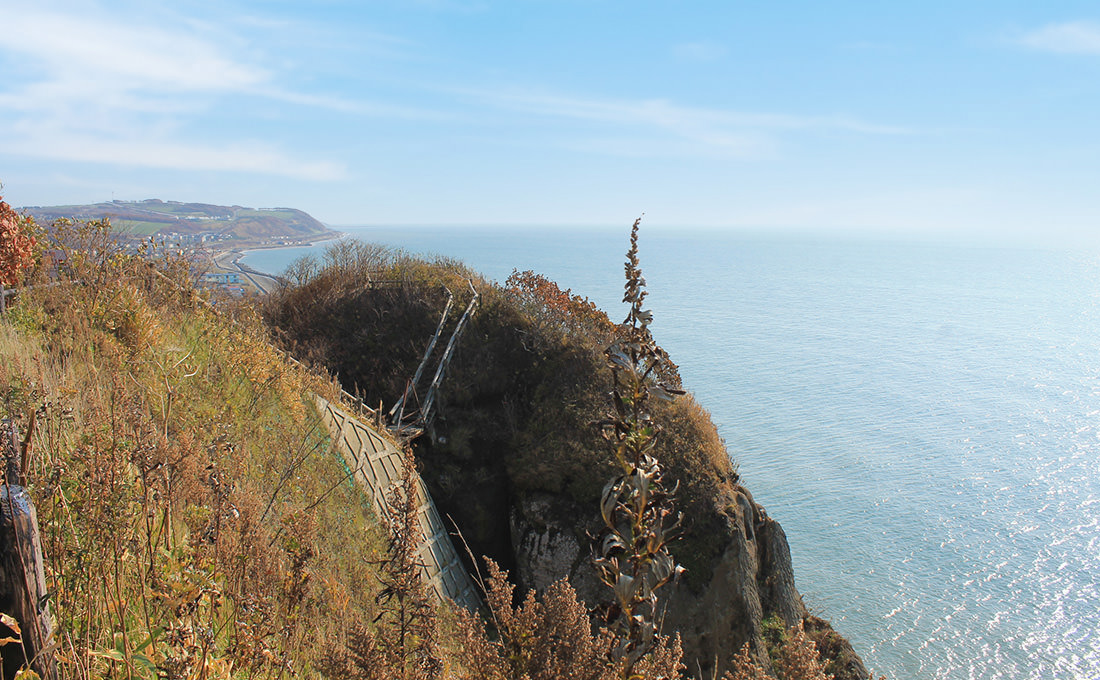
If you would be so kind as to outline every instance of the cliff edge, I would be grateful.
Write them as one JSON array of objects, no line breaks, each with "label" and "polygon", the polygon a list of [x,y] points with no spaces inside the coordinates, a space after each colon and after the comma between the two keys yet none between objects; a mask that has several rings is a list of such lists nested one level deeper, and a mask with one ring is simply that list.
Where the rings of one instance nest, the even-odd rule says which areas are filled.
[{"label": "cliff edge", "polygon": [[[584,299],[531,272],[516,273],[503,285],[492,284],[453,260],[426,261],[390,253],[377,247],[342,241],[326,266],[298,266],[300,284],[271,296],[264,316],[293,353],[324,365],[369,404],[392,404],[408,387],[451,294],[460,310],[470,296],[468,282],[480,293],[480,308],[466,330],[415,450],[422,474],[442,514],[452,519],[475,555],[488,556],[509,570],[522,590],[541,591],[558,579],[568,578],[584,601],[595,609],[607,597],[591,566],[591,537],[598,532],[598,499],[613,470],[596,423],[608,412],[610,379],[603,352],[618,330],[605,314]],[[669,482],[679,484],[675,504],[684,514],[685,535],[669,547],[688,573],[663,596],[664,632],[681,634],[689,674],[720,675],[746,642],[759,663],[769,669],[779,633],[800,622],[816,642],[829,671],[839,679],[870,677],[856,653],[825,621],[809,615],[796,588],[785,533],[746,490],[707,412],[688,395],[652,409],[663,430],[655,449]],[[411,414],[421,407],[425,387],[412,386],[407,408]],[[442,321],[442,338],[447,338],[458,322],[453,316]],[[435,367],[446,343],[439,342],[427,365]],[[679,381],[673,365],[665,379]]]}]

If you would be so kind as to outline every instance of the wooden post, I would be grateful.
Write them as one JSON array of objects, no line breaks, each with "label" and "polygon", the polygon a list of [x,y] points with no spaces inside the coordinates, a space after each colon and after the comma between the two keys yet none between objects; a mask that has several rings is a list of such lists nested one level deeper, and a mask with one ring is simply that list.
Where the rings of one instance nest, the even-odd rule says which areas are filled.
[{"label": "wooden post", "polygon": [[432,410],[436,393],[442,381],[447,365],[452,357],[456,342],[462,333],[468,320],[477,308],[480,296],[473,285],[472,280],[468,280],[468,284],[473,296],[466,310],[456,325],[441,358],[434,377],[429,387],[419,418],[426,428],[431,425],[433,415]]},{"label": "wooden post", "polygon": [[6,306],[7,290],[5,285],[0,281],[0,316],[3,316],[6,312]]},{"label": "wooden post", "polygon": [[10,642],[0,647],[4,678],[11,678],[27,664],[45,680],[57,680],[58,674],[53,652],[52,625],[48,606],[41,545],[35,508],[25,488],[17,483],[20,479],[20,455],[16,427],[12,421],[4,421],[1,428],[5,473],[0,489],[0,612],[13,618],[19,627],[18,635],[5,631],[5,637],[18,638],[20,642]]},{"label": "wooden post", "polygon": [[400,430],[403,423],[405,407],[411,392],[414,392],[422,374],[432,354],[443,329],[449,313],[453,305],[454,297],[451,291],[444,286],[448,299],[435,332],[430,341],[421,361],[416,370],[413,378],[407,384],[402,396],[391,409],[388,415],[393,425]]}]

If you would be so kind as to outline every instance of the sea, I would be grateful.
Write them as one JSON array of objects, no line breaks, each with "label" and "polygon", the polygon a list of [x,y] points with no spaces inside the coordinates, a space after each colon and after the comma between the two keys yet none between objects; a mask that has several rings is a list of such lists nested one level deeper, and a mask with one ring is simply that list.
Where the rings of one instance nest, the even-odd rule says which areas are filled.
[{"label": "sea", "polygon": [[[1008,247],[881,238],[642,228],[639,243],[655,337],[678,365],[685,385],[710,412],[748,489],[787,532],[798,587],[811,611],[832,621],[874,671],[892,678],[969,678],[1100,679],[1100,250]],[[500,283],[514,270],[534,270],[589,298],[618,320],[627,314],[621,298],[629,224],[621,228],[344,227],[346,235],[413,253],[454,257]],[[257,269],[278,273],[295,257],[324,250],[322,244],[312,248],[254,251],[243,260]]]}]

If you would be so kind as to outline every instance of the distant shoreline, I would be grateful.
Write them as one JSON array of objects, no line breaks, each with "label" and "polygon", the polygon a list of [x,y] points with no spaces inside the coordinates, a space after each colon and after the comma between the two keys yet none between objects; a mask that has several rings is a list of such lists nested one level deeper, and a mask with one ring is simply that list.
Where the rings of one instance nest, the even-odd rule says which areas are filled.
[{"label": "distant shoreline", "polygon": [[347,232],[339,231],[331,231],[302,237],[292,244],[282,243],[283,239],[259,239],[254,242],[234,243],[219,243],[213,254],[215,256],[220,256],[224,253],[235,252],[242,254],[252,251],[301,247],[310,246],[332,240],[336,240],[347,236]]},{"label": "distant shoreline", "polygon": [[252,251],[292,248],[310,246],[314,246],[318,244],[346,237],[348,233],[340,231],[332,231],[302,238],[295,244],[276,243],[268,241],[266,242],[261,241],[255,245],[234,246],[231,250],[238,251],[243,254]]},{"label": "distant shoreline", "polygon": [[210,254],[212,272],[221,272],[238,273],[261,293],[268,293],[277,286],[281,278],[277,273],[263,271],[241,264],[240,260],[250,252],[265,250],[273,250],[308,247],[345,237],[346,232],[332,231],[302,238],[296,243],[291,244],[269,241],[259,241],[254,244],[235,244],[231,247],[219,249]]}]

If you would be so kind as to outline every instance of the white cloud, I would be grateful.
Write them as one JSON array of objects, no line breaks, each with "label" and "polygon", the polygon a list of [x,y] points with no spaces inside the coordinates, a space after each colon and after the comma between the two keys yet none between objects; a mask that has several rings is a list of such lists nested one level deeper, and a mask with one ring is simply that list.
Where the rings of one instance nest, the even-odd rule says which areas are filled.
[{"label": "white cloud", "polygon": [[739,135],[729,135],[699,139],[658,139],[642,136],[629,137],[602,135],[562,142],[560,146],[582,153],[594,153],[624,158],[649,159],[674,158],[761,158],[775,156],[774,142],[763,135],[747,133]]},{"label": "white cloud", "polygon": [[[662,99],[633,100],[577,97],[528,91],[499,91],[467,90],[460,93],[474,97],[498,108],[522,112],[530,115],[590,121],[607,125],[620,135],[627,128],[635,139],[662,150],[658,155],[665,155],[671,149],[677,149],[677,155],[722,155],[739,158],[771,156],[776,146],[771,134],[780,130],[834,129],[862,134],[885,135],[912,134],[912,130],[903,127],[875,124],[844,116],[804,116],[783,114],[747,113],[728,110],[685,106]],[[615,142],[590,147],[594,150],[624,149],[622,155],[635,156],[644,153],[636,144]],[[670,144],[662,137],[680,140],[680,144]]]},{"label": "white cloud", "polygon": [[211,142],[203,132],[184,134],[183,130],[211,131],[213,123],[207,118],[227,96],[278,101],[307,107],[375,115],[387,112],[367,104],[292,92],[277,85],[279,74],[249,58],[245,41],[188,21],[152,23],[95,12],[55,12],[17,4],[3,12],[4,30],[0,31],[0,60],[10,65],[0,85],[0,149],[7,153],[33,158],[187,170],[224,171],[286,176],[307,180],[326,181],[344,177],[344,166],[327,161],[297,159],[267,141],[245,140],[228,146]]},{"label": "white cloud", "polygon": [[1090,22],[1079,21],[1053,24],[1048,25],[1027,34],[1022,37],[1020,41],[1023,45],[1040,50],[1060,53],[1077,54],[1100,55],[1100,25]]},{"label": "white cloud", "polygon": [[683,106],[664,99],[626,100],[575,97],[527,92],[473,92],[501,105],[541,114],[625,124],[646,124],[680,131],[731,128],[756,128],[789,129],[830,128],[869,134],[912,134],[911,130],[904,127],[874,124],[843,116],[805,116],[785,114],[748,113],[719,109]]},{"label": "white cloud", "polygon": [[158,138],[108,138],[100,135],[40,130],[29,136],[21,134],[6,140],[0,137],[0,146],[5,153],[52,160],[100,163],[139,167],[194,171],[243,172],[315,181],[341,180],[346,174],[345,167],[335,163],[294,158],[271,146],[257,142],[232,144],[220,147],[193,144]]},{"label": "white cloud", "polygon": [[234,59],[209,41],[180,30],[168,31],[160,27],[107,21],[99,18],[29,10],[5,15],[5,30],[0,33],[0,48],[27,58],[55,82],[94,84],[111,91],[136,89],[179,92],[223,92],[252,87],[270,80],[271,74],[264,69]]},{"label": "white cloud", "polygon": [[722,58],[726,55],[727,51],[723,45],[709,41],[699,41],[697,42],[683,43],[674,46],[672,50],[673,55],[678,59],[685,61],[702,62],[709,62],[716,61]]}]

